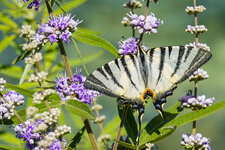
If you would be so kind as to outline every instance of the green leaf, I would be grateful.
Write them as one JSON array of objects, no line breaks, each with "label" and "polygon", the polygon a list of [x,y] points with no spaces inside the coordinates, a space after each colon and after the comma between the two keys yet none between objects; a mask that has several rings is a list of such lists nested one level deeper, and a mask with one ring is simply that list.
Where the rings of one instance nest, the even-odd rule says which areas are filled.
[{"label": "green leaf", "polygon": [[81,5],[85,2],[87,1],[85,0],[75,0],[74,2],[74,0],[69,2],[65,2],[59,6],[62,7],[57,9],[54,11],[54,14],[55,16],[60,14],[64,12],[60,9],[62,9],[66,12],[67,12],[72,9],[76,8]]},{"label": "green leaf", "polygon": [[140,136],[139,142],[141,146],[142,145],[149,142],[154,139],[156,142],[157,137],[159,138],[161,137],[160,132],[162,132],[166,134],[167,130],[166,132],[161,128],[166,124],[164,123],[166,122],[164,121],[168,122],[176,117],[181,111],[180,106],[180,102],[177,102],[177,103],[170,107],[171,108],[166,109],[164,113],[165,113],[165,117],[165,121],[162,119],[163,118],[159,115],[155,117],[150,121],[149,122],[145,127]]},{"label": "green leaf", "polygon": [[16,38],[16,35],[12,35],[10,36],[6,36],[0,43],[0,53],[6,48],[7,48],[12,41]]},{"label": "green leaf", "polygon": [[5,75],[6,76],[18,79],[20,79],[21,75],[23,72],[23,68],[19,66],[14,65],[12,66],[1,66],[0,69],[0,73]]},{"label": "green leaf", "polygon": [[3,150],[25,150],[22,148],[17,147],[19,146],[15,147],[6,145],[0,144],[0,149]]},{"label": "green leaf", "polygon": [[23,53],[19,56],[13,60],[12,64],[14,64],[21,61],[22,60],[31,53],[29,52],[31,51],[23,51]]},{"label": "green leaf", "polygon": [[0,16],[1,20],[0,19],[1,22],[14,28],[18,28],[18,25],[11,19],[6,15],[4,15],[4,14],[0,12]]},{"label": "green leaf", "polygon": [[9,31],[11,28],[7,25],[0,25],[0,30],[5,31]]},{"label": "green leaf", "polygon": [[[163,128],[159,129],[160,134],[157,135],[159,136],[155,136],[153,137],[147,142],[145,143],[155,143],[167,137],[173,133],[175,131],[176,127],[177,126],[170,126],[172,127]],[[146,147],[146,146],[147,145],[143,144],[139,146],[141,150],[142,149]]]},{"label": "green leaf", "polygon": [[73,37],[77,40],[86,44],[88,44],[94,46],[100,47],[107,50],[117,57],[119,57],[118,52],[118,51],[111,43],[104,39],[96,35],[92,34],[85,33],[79,32],[77,33],[76,31],[73,35]]},{"label": "green leaf", "polygon": [[13,123],[13,121],[8,119],[1,119],[0,122],[0,124],[5,125],[12,125]]},{"label": "green leaf", "polygon": [[206,117],[216,112],[225,108],[225,101],[221,101],[223,102],[219,102],[207,107],[207,108],[199,110],[200,111],[193,111],[189,113],[182,115],[164,125],[165,127],[172,126],[176,125],[178,127],[183,126],[183,125],[193,121],[201,119]]},{"label": "green leaf", "polygon": [[[11,132],[6,132],[0,131],[0,141],[4,141],[4,143],[8,144],[12,144],[16,145],[18,149],[20,146],[22,142],[23,144],[23,141],[21,141],[17,138],[16,138],[15,134],[9,133]],[[11,149],[9,150],[13,150],[15,149]],[[13,140],[13,143],[12,142]]]},{"label": "green leaf", "polygon": [[24,71],[21,78],[20,77],[19,85],[21,85],[24,81],[28,73],[33,65],[34,64],[26,64]]},{"label": "green leaf", "polygon": [[79,143],[80,143],[82,135],[83,136],[85,129],[85,127],[84,127],[81,129],[80,130],[68,144],[68,146],[67,147],[72,150],[72,149],[76,149],[76,147],[78,144]]},{"label": "green leaf", "polygon": [[91,120],[95,119],[95,115],[93,113],[87,105],[83,103],[73,99],[70,99],[65,102],[65,106],[66,110],[74,114],[78,115],[87,119],[91,119]]},{"label": "green leaf", "polygon": [[136,147],[131,144],[121,141],[117,141],[118,143],[124,147],[136,150]]},{"label": "green leaf", "polygon": [[78,32],[91,34],[98,35],[102,34],[93,30],[88,29],[79,27],[80,28],[77,28],[76,32],[78,33],[80,33]]},{"label": "green leaf", "polygon": [[[138,134],[137,124],[133,115],[132,109],[129,106],[127,113],[126,118],[125,116],[124,126],[129,138],[132,143],[132,144],[136,145],[136,141]],[[123,113],[124,109],[118,106],[118,110],[120,118],[121,118]]]},{"label": "green leaf", "polygon": [[5,84],[6,88],[9,89],[14,90],[19,93],[20,93],[25,96],[29,97],[33,97],[32,96],[34,93],[34,91],[32,90],[22,88],[11,84]]}]

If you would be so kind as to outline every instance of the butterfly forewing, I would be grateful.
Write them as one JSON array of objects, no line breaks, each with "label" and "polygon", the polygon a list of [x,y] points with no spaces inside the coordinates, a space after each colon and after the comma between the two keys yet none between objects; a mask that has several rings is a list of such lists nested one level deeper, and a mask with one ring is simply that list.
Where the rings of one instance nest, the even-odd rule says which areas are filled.
[{"label": "butterfly forewing", "polygon": [[84,86],[90,89],[96,90],[110,96],[119,97],[124,99],[135,100],[139,100],[140,98],[141,93],[145,90],[145,88],[140,72],[139,64],[137,59],[135,55],[127,55],[120,58],[114,60],[110,62],[99,68],[90,75],[86,80]]}]

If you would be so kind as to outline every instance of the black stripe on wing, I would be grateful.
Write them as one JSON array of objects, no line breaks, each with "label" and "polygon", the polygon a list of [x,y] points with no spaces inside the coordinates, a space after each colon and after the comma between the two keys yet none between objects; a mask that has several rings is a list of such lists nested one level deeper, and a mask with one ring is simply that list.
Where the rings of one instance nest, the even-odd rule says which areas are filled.
[{"label": "black stripe on wing", "polygon": [[136,56],[139,56],[138,60],[139,59],[141,64],[140,67],[141,76],[145,84],[145,86],[147,86],[148,80],[148,74],[147,70],[148,68],[145,58],[146,54],[145,56],[145,51],[144,53],[140,46],[139,45],[139,52],[138,50],[139,54]]},{"label": "black stripe on wing", "polygon": [[111,92],[111,90],[106,87],[103,83],[92,74],[91,75],[90,74],[86,80],[85,79],[84,86],[85,88],[97,91],[106,95],[113,97],[119,97],[119,96]]},{"label": "black stripe on wing", "polygon": [[105,71],[110,75],[108,76],[111,76],[112,81],[113,79],[114,85],[115,83],[118,87],[123,88],[122,86],[117,80],[113,74],[109,65],[107,64],[105,64],[104,67]]},{"label": "black stripe on wing", "polygon": [[181,63],[181,61],[185,51],[185,47],[183,46],[179,46],[179,52],[176,64],[176,66],[173,73],[172,72],[171,77],[173,77],[175,75],[179,68]]},{"label": "black stripe on wing", "polygon": [[176,83],[179,83],[187,79],[190,75],[194,73],[194,71],[195,71],[204,64],[212,57],[211,53],[203,49],[199,49],[196,55],[189,66],[190,67],[186,70],[184,76]]},{"label": "black stripe on wing", "polygon": [[161,77],[162,71],[164,67],[165,56],[165,52],[166,48],[164,47],[160,47],[160,60],[159,69],[159,73],[156,85],[157,85]]},{"label": "black stripe on wing", "polygon": [[187,46],[188,49],[186,53],[184,62],[186,62],[187,59],[191,52],[191,51],[194,47],[189,46],[188,48]]},{"label": "black stripe on wing", "polygon": [[[127,67],[126,61],[125,60],[125,56],[122,56],[124,57],[120,57],[122,58],[120,59],[123,67],[132,85],[138,90],[136,85],[133,81],[131,77],[131,75],[130,71]],[[126,55],[130,57],[131,60],[132,58],[132,56],[130,55]]]}]

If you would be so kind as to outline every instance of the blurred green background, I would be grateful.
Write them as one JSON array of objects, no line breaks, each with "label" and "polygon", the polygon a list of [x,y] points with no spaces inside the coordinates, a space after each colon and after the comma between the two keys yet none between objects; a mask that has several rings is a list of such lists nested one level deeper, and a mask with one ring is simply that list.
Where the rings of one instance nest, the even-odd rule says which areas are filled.
[{"label": "blurred green background", "polygon": [[[207,71],[209,75],[209,79],[199,83],[198,95],[204,94],[208,97],[215,97],[215,102],[223,101],[225,94],[225,32],[224,28],[225,24],[225,0],[219,0],[215,1],[211,0],[198,0],[198,5],[204,5],[207,10],[199,15],[199,25],[205,25],[209,31],[199,36],[199,43],[206,43],[210,46],[213,57],[208,63],[203,66],[203,69]],[[71,13],[76,15],[76,18],[83,19],[83,23],[79,26],[85,28],[94,30],[100,33],[102,37],[103,37],[113,44],[118,49],[118,42],[123,37],[127,38],[131,36],[131,29],[123,26],[120,22],[125,15],[129,12],[129,9],[123,8],[122,4],[128,1],[122,0],[90,0],[85,3],[74,10]],[[159,46],[178,45],[184,45],[194,41],[194,36],[185,32],[186,26],[194,24],[193,16],[188,16],[184,10],[187,6],[192,5],[192,0],[159,0],[159,4],[150,3],[150,11],[155,13],[156,17],[164,21],[163,25],[159,27],[157,34],[152,34],[149,36],[144,35],[144,44],[151,48]],[[210,145],[213,150],[224,150],[225,134],[225,116],[224,118],[225,109],[204,119],[197,121],[197,132],[202,133],[204,137],[209,137],[211,141]],[[157,143],[159,150],[165,150],[169,149],[176,150],[181,150],[184,148],[180,146],[181,137],[182,133],[191,133],[191,128],[192,124],[189,124],[177,129],[170,137],[158,143]],[[89,72],[90,73],[100,66],[115,58],[111,53],[102,49],[85,45],[81,43],[78,43],[83,57],[84,56],[95,53],[99,51],[105,51],[104,55],[99,59],[93,62],[86,64]],[[98,100],[99,103],[103,105],[103,110],[99,113],[106,115],[107,119],[104,123],[105,126],[117,113],[116,99],[105,96],[101,96]],[[170,97],[165,107],[169,107],[177,101],[178,97],[183,96],[188,89],[193,89],[193,84],[186,80],[183,84],[182,82],[175,91],[173,96]],[[0,54],[0,63],[6,65],[10,65],[13,59],[17,56],[14,51],[8,48]],[[146,112],[143,119],[146,122],[159,113],[153,108],[150,102],[146,108]],[[78,57],[72,44],[66,46],[69,57]],[[13,84],[17,84],[18,80],[11,78],[7,81]],[[93,125],[94,131],[97,135],[99,134],[97,125]],[[138,9],[136,12],[143,15],[144,9]],[[78,68],[82,68],[82,66],[78,66]],[[81,72],[85,75],[85,71]]]}]

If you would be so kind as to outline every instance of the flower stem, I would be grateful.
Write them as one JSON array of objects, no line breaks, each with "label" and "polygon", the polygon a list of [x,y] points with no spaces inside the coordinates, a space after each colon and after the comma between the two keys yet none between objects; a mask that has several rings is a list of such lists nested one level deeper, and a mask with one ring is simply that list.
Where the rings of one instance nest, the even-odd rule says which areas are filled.
[{"label": "flower stem", "polygon": [[113,150],[116,150],[118,146],[118,143],[120,136],[123,126],[127,112],[129,105],[130,104],[126,104],[123,112],[121,121],[119,129],[117,135],[116,140],[114,145]]},{"label": "flower stem", "polygon": [[[13,111],[13,112],[18,120],[22,123],[25,128],[28,126],[26,124],[20,116],[14,108]],[[1,92],[0,91],[0,95],[5,102],[5,103],[9,103],[8,102],[4,96],[3,96]]]},{"label": "flower stem", "polygon": [[[197,125],[196,119],[194,122],[193,120],[192,131],[192,135],[196,135],[196,123]],[[194,87],[194,97],[197,98],[197,91],[198,85],[196,80],[194,83],[195,84]]]},{"label": "flower stem", "polygon": [[[195,12],[194,17],[194,23],[196,27],[198,24],[197,12],[196,14]],[[195,45],[197,48],[198,44],[198,34],[196,34],[195,39]],[[193,7],[195,10],[196,6],[196,0],[193,0]]]},{"label": "flower stem", "polygon": [[[147,0],[145,9],[145,13],[144,14],[146,20],[146,18],[148,13],[150,0]],[[144,32],[140,34],[138,45],[141,45],[141,43],[143,39]]]}]

